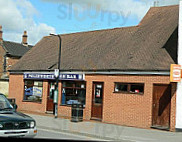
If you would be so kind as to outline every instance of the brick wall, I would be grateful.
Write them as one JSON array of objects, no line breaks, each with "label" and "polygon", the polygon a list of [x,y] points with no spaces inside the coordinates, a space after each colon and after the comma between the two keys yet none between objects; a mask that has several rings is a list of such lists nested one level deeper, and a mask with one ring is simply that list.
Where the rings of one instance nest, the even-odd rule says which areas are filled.
[{"label": "brick wall", "polygon": [[2,47],[0,43],[0,78],[2,76],[3,72],[3,67],[4,59],[5,51],[3,47]]},{"label": "brick wall", "polygon": [[[3,75],[4,67],[3,63],[4,65],[4,56],[6,52],[5,52],[4,48],[0,45],[0,77]],[[6,64],[7,62],[6,67],[7,65],[6,71],[8,71],[11,67],[13,65],[16,63],[17,63],[17,60],[18,62],[20,58],[17,58],[7,57]],[[9,72],[7,72],[7,75],[9,75]]]},{"label": "brick wall", "polygon": [[42,102],[40,103],[33,102],[29,102],[23,101],[24,91],[24,84],[23,75],[10,75],[9,82],[9,96],[7,97],[12,98],[16,98],[16,102],[18,106],[18,110],[24,110],[36,112],[43,113],[45,113],[46,109],[46,103],[48,88],[48,82],[44,81],[43,84],[43,94],[44,94],[42,98]]},{"label": "brick wall", "polygon": [[[152,112],[153,90],[153,84],[170,84],[170,81],[169,76],[142,76],[126,75],[114,76],[88,75],[86,76],[87,86],[87,105],[86,103],[87,118],[90,118],[91,114],[91,108],[92,86],[92,82],[95,81],[104,82],[104,92],[103,113],[103,122],[118,124],[122,125],[138,127],[145,128],[150,128],[150,127],[152,123]],[[113,93],[114,91],[114,82],[118,82],[139,83],[143,83],[145,84],[144,89],[144,94],[142,95],[131,94]],[[171,118],[170,122],[171,130],[174,130],[175,126],[175,120],[176,100],[176,83],[172,84],[172,89],[171,110]]]},{"label": "brick wall", "polygon": [[[104,82],[104,88],[103,111],[103,122],[129,126],[144,128],[150,128],[152,121],[152,112],[153,90],[153,84],[170,84],[169,76],[145,76],[123,75],[116,76],[108,75],[86,75],[86,106],[84,110],[84,119],[89,121],[91,117],[92,97],[92,85],[93,81]],[[17,102],[20,110],[26,110],[45,113],[46,109],[46,101],[48,89],[48,82],[45,81],[43,85],[44,89],[42,103],[22,102],[23,98],[23,92],[24,88],[23,75],[10,75],[10,79],[9,96],[17,98]],[[144,95],[130,94],[114,93],[114,82],[142,83],[145,83],[144,90]],[[176,102],[176,84],[172,83],[171,113],[170,120],[171,131],[175,130],[175,124]],[[65,106],[60,106],[61,98],[61,83],[59,83],[59,101],[58,114],[62,116],[71,117],[71,107]]]},{"label": "brick wall", "polygon": [[[18,62],[20,58],[14,58],[8,57],[7,60],[7,72],[11,67],[12,66]],[[8,74],[9,74],[9,73],[8,72]]]}]

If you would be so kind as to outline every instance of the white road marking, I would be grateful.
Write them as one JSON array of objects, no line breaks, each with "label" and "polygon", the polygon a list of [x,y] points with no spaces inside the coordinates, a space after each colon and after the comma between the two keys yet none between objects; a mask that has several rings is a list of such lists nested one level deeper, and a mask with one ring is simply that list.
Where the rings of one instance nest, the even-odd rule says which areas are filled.
[{"label": "white road marking", "polygon": [[98,140],[103,141],[110,141],[108,140],[103,139],[88,137],[90,136],[83,136],[70,133],[63,132],[59,132],[55,130],[41,129],[43,128],[37,128],[38,132],[40,130],[54,133],[67,135],[68,136],[73,136],[83,138],[90,140],[93,140],[100,141]]}]

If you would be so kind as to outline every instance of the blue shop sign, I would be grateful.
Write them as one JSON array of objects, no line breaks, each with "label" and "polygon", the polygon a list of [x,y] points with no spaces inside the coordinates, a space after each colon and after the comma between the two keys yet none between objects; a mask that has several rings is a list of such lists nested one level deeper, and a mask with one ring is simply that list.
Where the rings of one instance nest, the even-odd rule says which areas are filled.
[{"label": "blue shop sign", "polygon": [[[34,73],[24,73],[24,79],[32,79],[47,80],[55,80],[55,78],[54,73],[50,74],[52,73],[48,74]],[[59,80],[85,80],[85,78],[84,74],[64,74],[60,73]]]}]

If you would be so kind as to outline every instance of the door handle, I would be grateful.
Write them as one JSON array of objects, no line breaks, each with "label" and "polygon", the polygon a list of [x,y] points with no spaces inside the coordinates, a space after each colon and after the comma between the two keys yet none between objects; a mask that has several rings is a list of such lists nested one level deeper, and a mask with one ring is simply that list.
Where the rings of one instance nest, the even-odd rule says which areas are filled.
[{"label": "door handle", "polygon": [[153,104],[153,107],[157,106],[155,105],[157,104]]}]

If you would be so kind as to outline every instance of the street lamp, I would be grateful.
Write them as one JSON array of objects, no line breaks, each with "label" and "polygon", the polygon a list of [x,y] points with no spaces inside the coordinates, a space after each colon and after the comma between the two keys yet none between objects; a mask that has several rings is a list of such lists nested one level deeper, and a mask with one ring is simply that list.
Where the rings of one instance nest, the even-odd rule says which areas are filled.
[{"label": "street lamp", "polygon": [[58,69],[55,69],[55,73],[54,74],[56,78],[56,82],[54,94],[54,109],[55,107],[54,112],[55,118],[57,118],[58,114],[58,86],[59,80],[60,70],[60,66],[61,52],[61,44],[62,40],[60,35],[50,34],[52,36],[57,36],[59,39],[59,43],[60,41],[59,45],[59,49],[58,64]]}]

